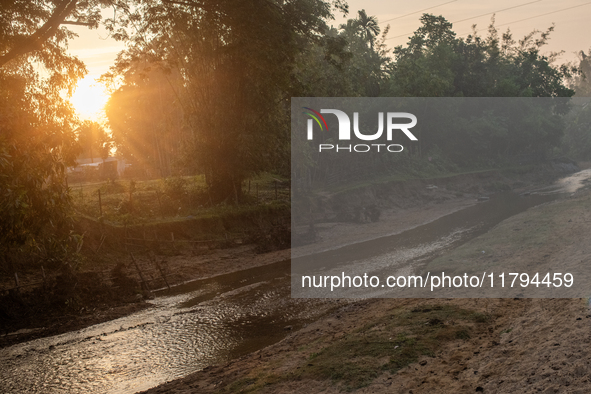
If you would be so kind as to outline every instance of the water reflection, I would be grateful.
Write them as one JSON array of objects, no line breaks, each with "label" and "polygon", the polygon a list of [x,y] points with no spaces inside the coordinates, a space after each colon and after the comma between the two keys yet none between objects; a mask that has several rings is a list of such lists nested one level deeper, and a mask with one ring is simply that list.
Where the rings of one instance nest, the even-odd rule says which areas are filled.
[{"label": "water reflection", "polygon": [[323,314],[335,304],[317,300],[292,300],[289,296],[289,261],[187,284],[175,290],[176,294],[155,300],[155,308],[130,316],[73,333],[42,339],[0,350],[0,385],[2,392],[21,393],[133,393],[191,373],[207,366],[229,360],[276,342],[286,335],[284,328],[288,325],[297,328]]}]

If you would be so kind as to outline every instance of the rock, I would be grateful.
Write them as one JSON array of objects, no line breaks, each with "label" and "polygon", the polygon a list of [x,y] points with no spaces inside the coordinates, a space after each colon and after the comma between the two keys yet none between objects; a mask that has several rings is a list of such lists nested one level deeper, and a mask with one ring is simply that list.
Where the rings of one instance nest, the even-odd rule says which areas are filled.
[{"label": "rock", "polygon": [[556,170],[565,173],[574,173],[580,171],[580,169],[575,161],[565,157],[553,159],[551,161],[552,168]]}]

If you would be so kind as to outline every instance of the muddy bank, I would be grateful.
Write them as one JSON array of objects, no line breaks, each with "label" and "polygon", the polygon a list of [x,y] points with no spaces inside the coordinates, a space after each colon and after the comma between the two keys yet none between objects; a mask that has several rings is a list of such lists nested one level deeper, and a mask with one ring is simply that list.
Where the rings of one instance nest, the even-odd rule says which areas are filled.
[{"label": "muddy bank", "polygon": [[[541,188],[568,174],[561,168],[546,164],[533,169],[528,167],[499,170],[490,170],[430,179],[416,179],[359,185],[346,190],[318,193],[309,205],[304,204],[301,208],[306,211],[293,220],[292,236],[294,256],[304,255],[393,234],[434,220],[442,216],[440,212],[451,213],[477,203],[479,199],[484,200],[496,193],[512,191],[517,194]],[[374,221],[365,214],[370,211],[379,212],[379,219]],[[314,235],[310,236],[310,218],[314,222],[313,227]],[[298,201],[305,202],[296,199],[293,209],[298,213]]]},{"label": "muddy bank", "polygon": [[[411,299],[407,300],[372,300],[353,303],[289,336],[279,343],[226,364],[209,368],[146,392],[151,393],[233,392],[288,393],[294,392],[425,393],[437,392],[444,386],[446,391],[498,393],[517,392],[562,392],[585,393],[591,391],[591,379],[587,376],[591,366],[591,316],[586,299]],[[564,267],[574,262],[587,261],[591,258],[591,191],[582,189],[566,198],[533,208],[504,221],[489,232],[446,254],[444,258],[465,259],[485,247],[507,262],[522,266],[543,262],[555,267]],[[551,231],[520,231],[525,222],[532,229],[548,227]]]},{"label": "muddy bank", "polygon": [[[107,289],[103,289],[106,293],[99,302],[88,304],[80,304],[65,311],[62,307],[49,310],[39,310],[36,305],[37,298],[24,294],[20,296],[10,296],[15,308],[20,308],[26,314],[20,319],[4,319],[1,326],[3,330],[0,340],[0,348],[35,339],[81,329],[103,322],[119,318],[152,306],[145,300],[151,296],[142,291],[138,284],[135,290],[121,294],[114,293]],[[202,279],[289,259],[289,250],[283,250],[261,254],[257,253],[253,244],[228,249],[212,250],[199,256],[180,254],[172,256],[165,256],[161,261],[165,260],[171,275],[167,278],[172,286],[198,279]],[[130,256],[121,255],[117,260],[101,265],[97,271],[112,270],[120,260],[130,268],[133,268]],[[150,260],[146,254],[136,255],[137,262],[145,265],[150,264]],[[91,274],[96,271],[86,270],[82,274]],[[146,279],[152,278],[146,273]]]}]

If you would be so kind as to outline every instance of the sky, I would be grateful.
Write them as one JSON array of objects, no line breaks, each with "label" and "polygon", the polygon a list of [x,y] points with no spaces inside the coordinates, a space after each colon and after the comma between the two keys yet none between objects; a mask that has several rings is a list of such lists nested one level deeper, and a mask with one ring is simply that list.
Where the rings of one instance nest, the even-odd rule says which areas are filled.
[{"label": "sky", "polygon": [[[390,30],[386,44],[391,48],[405,44],[414,31],[420,26],[419,18],[424,12],[443,16],[453,24],[453,30],[460,36],[465,36],[472,32],[472,25],[477,23],[477,29],[484,36],[493,14],[495,13],[496,25],[501,33],[510,27],[514,39],[519,39],[533,30],[545,30],[554,23],[555,31],[551,34],[549,44],[545,47],[546,51],[564,51],[558,62],[576,61],[576,54],[582,50],[587,52],[591,47],[591,0],[499,0],[494,2],[470,0],[428,0],[406,1],[371,0],[348,0],[350,14],[345,18],[337,14],[335,20],[328,23],[336,27],[347,19],[355,17],[359,9],[365,9],[368,15],[377,17],[382,29],[390,24]],[[118,52],[124,48],[123,44],[112,39],[104,29],[92,30],[77,26],[69,27],[80,35],[71,41],[69,51],[84,61],[90,73],[80,83],[73,99],[74,104],[82,118],[96,120],[101,118],[100,109],[107,98],[106,93],[93,81],[108,70]],[[103,17],[112,16],[112,10],[104,10]]]}]

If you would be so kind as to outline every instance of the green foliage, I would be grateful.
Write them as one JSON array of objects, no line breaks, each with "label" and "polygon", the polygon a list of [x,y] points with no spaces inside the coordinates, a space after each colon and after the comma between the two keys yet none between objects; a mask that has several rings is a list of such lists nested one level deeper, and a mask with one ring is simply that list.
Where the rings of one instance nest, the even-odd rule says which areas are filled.
[{"label": "green foliage", "polygon": [[[212,201],[239,202],[243,196],[241,186],[244,179],[261,171],[277,167],[287,159],[288,124],[289,116],[286,103],[291,94],[291,74],[297,54],[326,28],[324,18],[330,17],[330,5],[318,0],[278,3],[261,0],[239,0],[218,3],[138,1],[115,21],[111,21],[110,27],[122,38],[129,38],[130,49],[121,55],[113,71],[114,75],[124,75],[126,84],[118,92],[130,91],[133,97],[135,88],[129,75],[144,72],[136,66],[142,61],[155,59],[149,64],[170,76],[171,85],[183,114],[186,168],[205,174]],[[133,23],[135,30],[131,33],[124,29]],[[149,105],[149,111],[162,106]]]},{"label": "green foliage", "polygon": [[82,238],[71,234],[70,202],[69,191],[65,184],[65,166],[72,164],[79,150],[74,131],[79,126],[70,103],[64,97],[64,92],[71,93],[78,79],[87,71],[80,60],[67,54],[67,42],[75,35],[62,26],[66,21],[96,27],[100,18],[100,5],[108,2],[95,0],[82,2],[73,0],[49,1],[32,1],[4,2],[0,10],[0,260],[3,270],[13,271],[17,262],[24,265],[34,262],[60,265],[78,250]]},{"label": "green foliage", "polygon": [[171,177],[164,180],[163,185],[164,192],[169,198],[179,200],[185,196],[186,192],[187,181],[181,177]]},{"label": "green foliage", "polygon": [[[263,173],[260,177],[252,178],[250,188],[245,184],[244,203],[238,206],[231,204],[212,204],[209,198],[208,190],[203,176],[172,177],[162,180],[119,182],[106,182],[99,184],[71,185],[73,190],[71,194],[76,211],[93,218],[99,218],[98,190],[101,190],[102,218],[106,223],[122,225],[140,224],[184,220],[188,218],[201,218],[206,217],[215,218],[236,213],[262,210],[276,206],[284,207],[290,197],[287,183],[279,182],[277,188],[277,199],[275,199],[275,181],[279,177],[274,174]],[[265,228],[264,231],[272,231]]]},{"label": "green foliage", "polygon": [[390,60],[384,41],[389,30],[389,26],[385,28],[379,38],[380,30],[375,17],[367,15],[363,9],[358,14],[358,18],[350,19],[338,29],[332,28],[320,37],[311,45],[300,53],[296,60],[296,66],[293,72],[294,96],[307,97],[351,97],[378,96],[383,88],[384,83],[388,80],[386,70]]},{"label": "green foliage", "polygon": [[[105,111],[113,136],[113,141],[119,154],[135,166],[145,169],[151,174],[164,177],[169,176],[179,162],[178,157],[181,152],[181,145],[186,140],[182,104],[177,95],[183,83],[180,73],[164,70],[146,62],[146,58],[140,58],[125,66],[123,85],[113,91],[105,107]],[[114,83],[116,76],[111,73],[102,77],[105,83]],[[121,72],[124,66],[120,65],[117,72]]]},{"label": "green foliage", "polygon": [[[393,62],[379,44],[371,46],[373,37],[364,26],[370,23],[362,11],[358,17],[341,26],[342,32],[331,31],[332,37],[342,39],[334,66],[317,61],[313,74],[323,80],[318,91],[323,95],[370,95],[377,90],[381,96],[409,98],[396,103],[397,108],[420,116],[420,121],[412,131],[418,135],[418,142],[409,144],[406,139],[392,142],[404,144],[404,152],[394,155],[348,155],[332,151],[319,154],[310,150],[305,141],[292,142],[303,147],[293,150],[301,157],[293,157],[292,176],[315,186],[371,179],[377,174],[385,176],[407,172],[412,175],[433,172],[452,172],[460,169],[491,168],[507,163],[538,162],[548,157],[561,143],[565,127],[565,115],[569,108],[566,100],[549,100],[556,97],[569,98],[575,92],[566,86],[567,80],[577,73],[576,67],[553,65],[555,54],[543,55],[541,51],[553,28],[543,32],[532,32],[516,43],[508,31],[500,37],[492,22],[486,39],[473,34],[465,38],[458,38],[447,20],[443,17],[426,14],[421,17],[422,23],[406,45],[395,47]],[[495,97],[546,97],[542,100],[492,99]],[[360,128],[375,128],[375,120],[360,119]],[[448,97],[434,105],[418,97]],[[385,111],[376,103],[374,108],[364,108],[365,113]],[[335,144],[335,139],[322,136],[322,143]],[[585,137],[581,134],[573,139],[580,141]],[[353,70],[372,70],[364,74]],[[341,90],[330,87],[333,81]],[[313,90],[302,96],[314,96]],[[333,72],[344,79],[332,77]],[[467,98],[483,97],[478,100]]]},{"label": "green foliage", "polygon": [[541,55],[541,48],[546,44],[553,27],[544,32],[532,32],[516,43],[509,31],[499,36],[493,21],[489,27],[487,38],[482,38],[475,34],[469,35],[466,39],[456,37],[451,24],[444,17],[424,14],[421,19],[422,25],[410,39],[406,47],[399,46],[394,49],[395,61],[391,65],[391,76],[389,88],[385,93],[392,96],[433,97],[571,97],[575,92],[565,86],[565,81],[576,73],[576,68],[564,66],[559,67],[552,64],[557,54]]},{"label": "green foliage", "polygon": [[581,98],[575,100],[572,111],[567,115],[567,127],[565,130],[565,135],[562,147],[562,153],[576,160],[588,161],[591,156],[591,109],[590,100]]},{"label": "green foliage", "polygon": [[[18,1],[4,2],[0,8],[0,67],[11,66],[23,61],[30,57],[44,64],[50,74],[57,71],[62,73],[61,79],[68,80],[81,64],[80,60],[72,63],[73,59],[65,53],[68,39],[75,37],[74,33],[62,26],[68,24],[86,25],[90,28],[96,28],[101,18],[100,7],[112,4],[112,0],[39,0],[37,1]],[[59,74],[54,74],[56,79],[60,79]]]}]

